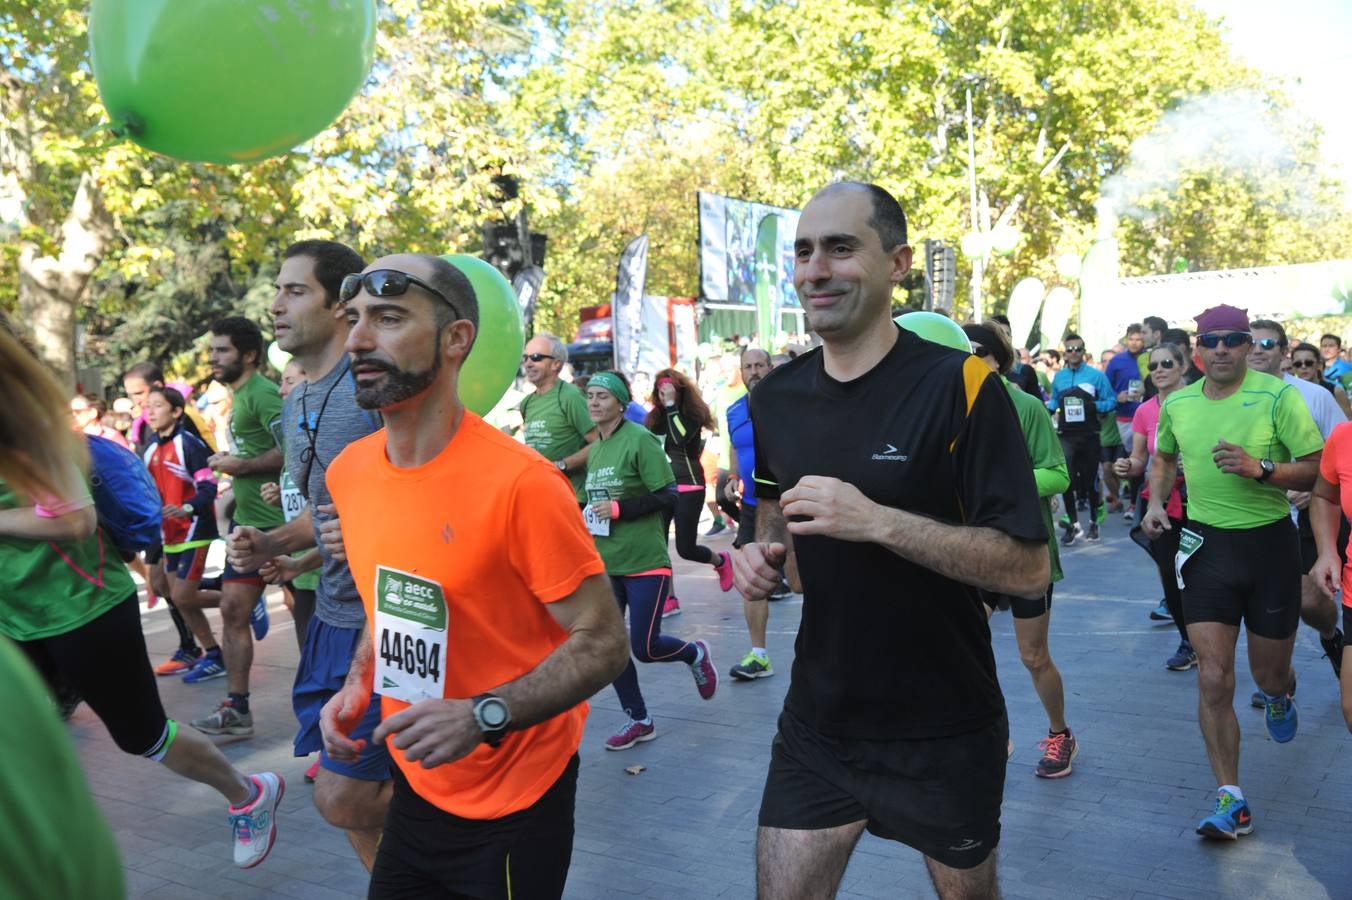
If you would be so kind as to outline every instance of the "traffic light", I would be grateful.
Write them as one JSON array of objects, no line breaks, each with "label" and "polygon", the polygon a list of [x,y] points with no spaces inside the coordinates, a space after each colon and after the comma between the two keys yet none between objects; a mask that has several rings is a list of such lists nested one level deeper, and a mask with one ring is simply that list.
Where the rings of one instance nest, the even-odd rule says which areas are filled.
[{"label": "traffic light", "polygon": [[[502,218],[485,222],[483,226],[483,258],[500,271],[510,281],[514,281],[521,272],[531,266],[543,266],[547,241],[547,235],[528,231],[524,207],[513,219]],[[497,193],[497,202],[502,203],[516,199],[519,195],[519,183],[515,177],[498,175],[492,179]]]},{"label": "traffic light", "polygon": [[956,255],[953,247],[938,240],[925,240],[924,245],[926,282],[927,288],[926,309],[932,310],[938,307],[951,311],[956,294]]}]

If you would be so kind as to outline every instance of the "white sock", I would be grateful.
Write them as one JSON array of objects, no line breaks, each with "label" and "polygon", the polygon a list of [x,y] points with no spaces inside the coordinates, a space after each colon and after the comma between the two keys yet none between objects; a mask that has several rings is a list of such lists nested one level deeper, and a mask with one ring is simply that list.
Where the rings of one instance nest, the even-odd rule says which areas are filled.
[{"label": "white sock", "polygon": [[768,655],[766,649],[763,647],[752,647],[751,650],[752,653],[760,657],[765,657]]},{"label": "white sock", "polygon": [[1235,785],[1222,785],[1218,788],[1229,793],[1242,803],[1244,799],[1241,789]]}]

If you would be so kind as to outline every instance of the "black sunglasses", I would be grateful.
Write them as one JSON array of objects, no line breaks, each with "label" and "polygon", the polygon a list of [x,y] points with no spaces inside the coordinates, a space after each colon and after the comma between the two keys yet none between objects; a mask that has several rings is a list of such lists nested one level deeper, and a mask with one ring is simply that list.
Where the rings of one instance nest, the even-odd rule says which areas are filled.
[{"label": "black sunglasses", "polygon": [[552,360],[556,359],[556,357],[548,354],[538,353],[523,354],[521,358],[523,362],[527,360],[537,363],[547,359]]},{"label": "black sunglasses", "polygon": [[1271,350],[1276,348],[1280,345],[1278,339],[1268,338],[1254,340],[1254,344],[1256,348],[1264,350]]},{"label": "black sunglasses", "polygon": [[348,274],[342,280],[339,291],[339,300],[344,303],[349,302],[364,288],[370,296],[383,298],[401,296],[406,293],[410,284],[421,288],[444,302],[451,307],[457,318],[461,318],[460,312],[454,303],[441,292],[426,282],[408,273],[390,269],[381,269],[363,273]]},{"label": "black sunglasses", "polygon": [[1243,346],[1251,341],[1251,335],[1246,332],[1231,332],[1224,335],[1211,333],[1199,334],[1197,339],[1199,344],[1206,349],[1216,349],[1222,342],[1226,348],[1234,349]]},{"label": "black sunglasses", "polygon": [[1293,368],[1315,368],[1318,363],[1314,360],[1292,360],[1292,364]]},{"label": "black sunglasses", "polygon": [[1066,353],[1084,352],[1085,348],[1084,346],[1066,346],[1064,349]]},{"label": "black sunglasses", "polygon": [[1173,369],[1175,366],[1175,362],[1171,359],[1167,359],[1156,362],[1152,362],[1148,363],[1147,368],[1149,372],[1153,372],[1160,368],[1167,370]]},{"label": "black sunglasses", "polygon": [[985,358],[991,356],[991,350],[984,346],[980,345],[974,345],[972,352],[977,358]]}]

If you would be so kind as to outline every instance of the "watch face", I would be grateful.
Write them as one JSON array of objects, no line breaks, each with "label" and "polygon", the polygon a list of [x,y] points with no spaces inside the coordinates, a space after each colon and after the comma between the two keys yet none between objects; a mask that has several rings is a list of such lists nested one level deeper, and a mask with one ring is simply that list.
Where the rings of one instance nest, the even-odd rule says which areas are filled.
[{"label": "watch face", "polygon": [[508,716],[505,704],[497,700],[487,700],[479,706],[479,716],[485,727],[492,729],[498,728],[506,724]]}]

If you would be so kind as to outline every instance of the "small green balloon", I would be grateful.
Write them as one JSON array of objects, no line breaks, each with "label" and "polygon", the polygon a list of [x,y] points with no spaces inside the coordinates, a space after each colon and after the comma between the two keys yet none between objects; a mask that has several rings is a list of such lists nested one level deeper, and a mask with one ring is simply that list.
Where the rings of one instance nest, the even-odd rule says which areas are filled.
[{"label": "small green balloon", "polygon": [[267,357],[272,366],[279,372],[283,372],[291,360],[292,354],[280,348],[279,344],[275,340],[269,344],[267,351]]},{"label": "small green balloon", "polygon": [[968,353],[972,352],[970,340],[960,326],[950,318],[937,313],[926,311],[913,311],[896,317],[894,321],[901,327],[906,329],[926,340]]},{"label": "small green balloon", "polygon": [[89,22],[91,58],[100,96],[115,129],[144,148],[183,160],[229,164],[251,162],[286,152],[329,126],[366,82],[374,57],[376,26],[375,0],[92,0]]},{"label": "small green balloon", "polygon": [[461,401],[471,410],[481,416],[487,415],[497,404],[511,385],[520,366],[524,342],[524,327],[515,291],[503,275],[493,266],[480,258],[461,254],[449,254],[441,257],[465,274],[475,291],[479,310],[479,323],[475,343],[459,375],[458,390]]}]

